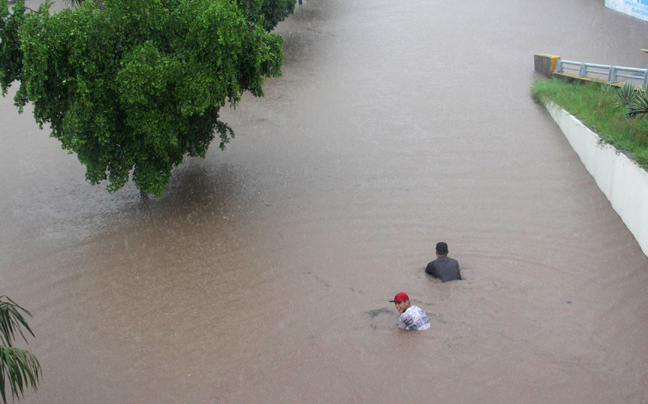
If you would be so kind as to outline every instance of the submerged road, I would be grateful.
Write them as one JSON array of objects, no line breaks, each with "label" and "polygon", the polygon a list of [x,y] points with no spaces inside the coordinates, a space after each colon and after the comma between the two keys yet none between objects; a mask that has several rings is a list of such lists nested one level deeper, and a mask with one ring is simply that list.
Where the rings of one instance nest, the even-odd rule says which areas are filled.
[{"label": "submerged road", "polygon": [[[190,159],[175,171],[172,184],[161,201],[141,202],[132,184],[112,195],[83,181],[84,169],[25,114],[18,115],[10,97],[1,100],[0,290],[35,314],[30,323],[36,335],[28,347],[42,362],[44,378],[38,392],[28,391],[22,404],[201,403],[642,403],[648,399],[648,260],[546,111],[530,99],[534,53],[553,53],[570,60],[644,67],[648,24],[605,8],[603,0],[483,1],[307,0],[276,30],[286,38],[283,77],[265,81],[265,98],[244,97],[239,107],[222,115],[238,134],[223,153],[214,146],[205,160]],[[437,241],[447,241],[467,280],[441,284],[422,274]],[[428,313],[433,326],[424,332],[398,332],[396,310],[388,301],[401,290]]]}]

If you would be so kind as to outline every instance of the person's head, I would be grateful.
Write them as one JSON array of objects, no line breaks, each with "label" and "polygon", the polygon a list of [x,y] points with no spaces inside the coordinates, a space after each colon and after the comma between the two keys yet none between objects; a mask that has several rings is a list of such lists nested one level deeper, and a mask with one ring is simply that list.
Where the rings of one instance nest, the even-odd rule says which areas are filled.
[{"label": "person's head", "polygon": [[449,252],[447,243],[443,242],[438,242],[436,246],[436,254],[439,256],[444,256],[448,254],[448,252]]},{"label": "person's head", "polygon": [[400,314],[404,313],[410,306],[409,298],[407,294],[402,292],[397,294],[396,295],[394,299],[395,300],[389,301],[395,303],[395,306],[397,310]]}]

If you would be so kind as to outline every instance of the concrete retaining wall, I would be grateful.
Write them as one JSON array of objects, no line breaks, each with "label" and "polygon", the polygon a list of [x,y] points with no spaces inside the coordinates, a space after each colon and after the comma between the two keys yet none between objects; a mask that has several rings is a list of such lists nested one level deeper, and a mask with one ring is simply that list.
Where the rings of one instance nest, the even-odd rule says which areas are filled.
[{"label": "concrete retaining wall", "polygon": [[599,143],[599,136],[590,130],[577,119],[555,104],[548,101],[546,107],[561,129],[587,169],[621,218],[638,242],[644,254],[648,255],[648,173],[625,155],[619,152],[612,146]]},{"label": "concrete retaining wall", "polygon": [[643,20],[648,22],[648,3],[644,0],[605,0],[605,6],[609,8],[629,15]]}]

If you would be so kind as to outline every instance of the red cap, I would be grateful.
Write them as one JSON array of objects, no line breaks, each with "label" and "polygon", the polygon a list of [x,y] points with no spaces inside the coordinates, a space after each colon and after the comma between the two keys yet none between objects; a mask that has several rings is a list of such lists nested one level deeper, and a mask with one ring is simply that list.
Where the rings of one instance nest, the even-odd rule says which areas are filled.
[{"label": "red cap", "polygon": [[389,302],[398,302],[409,301],[409,298],[407,294],[403,292],[396,294],[395,299]]}]

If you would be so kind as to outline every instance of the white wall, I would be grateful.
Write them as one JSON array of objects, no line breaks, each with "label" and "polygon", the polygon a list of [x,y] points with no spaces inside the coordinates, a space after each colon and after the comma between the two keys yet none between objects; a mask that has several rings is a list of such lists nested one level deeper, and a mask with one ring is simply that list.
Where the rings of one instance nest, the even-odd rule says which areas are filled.
[{"label": "white wall", "polygon": [[605,0],[605,6],[612,9],[632,16],[643,20],[648,22],[648,1],[644,0]]},{"label": "white wall", "polygon": [[644,254],[648,255],[648,173],[634,162],[611,146],[599,143],[599,136],[587,128],[577,119],[555,104],[548,101],[546,107],[559,126],[587,169],[594,178],[599,187],[610,201],[612,206],[637,240]]}]

